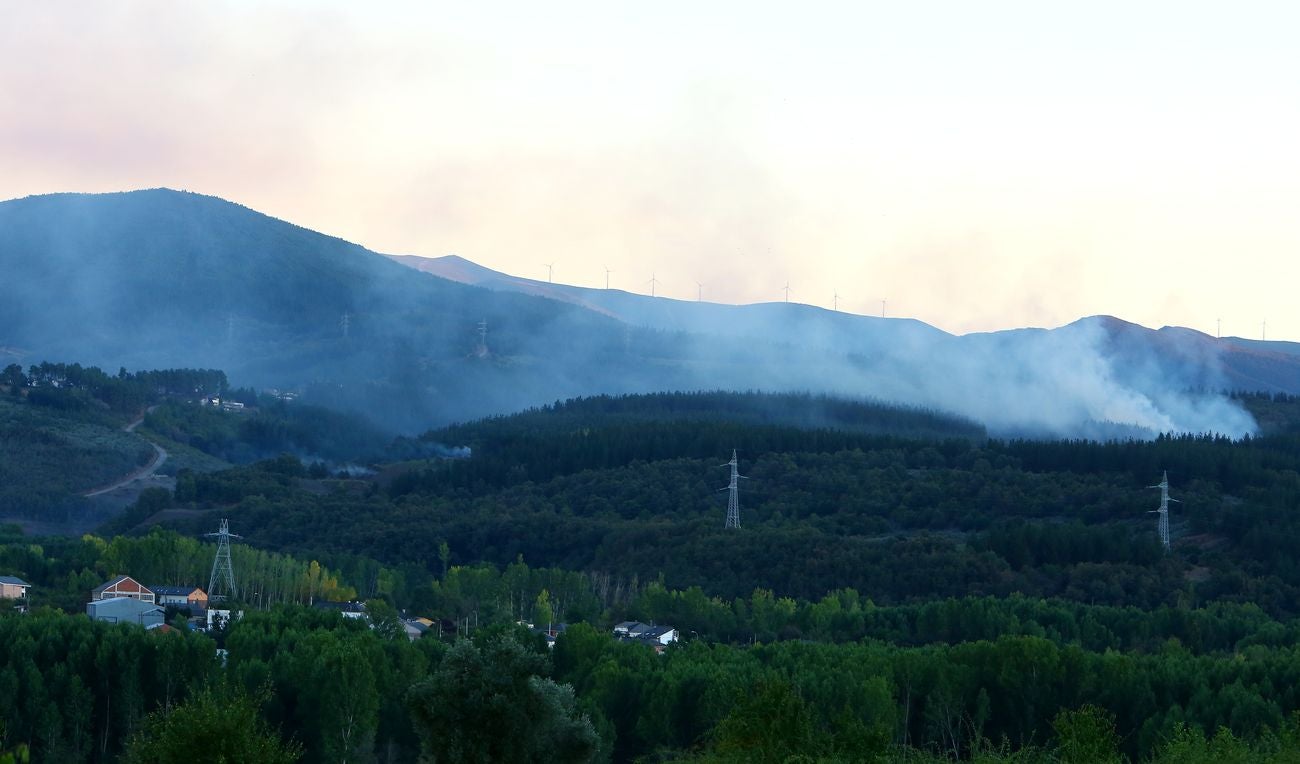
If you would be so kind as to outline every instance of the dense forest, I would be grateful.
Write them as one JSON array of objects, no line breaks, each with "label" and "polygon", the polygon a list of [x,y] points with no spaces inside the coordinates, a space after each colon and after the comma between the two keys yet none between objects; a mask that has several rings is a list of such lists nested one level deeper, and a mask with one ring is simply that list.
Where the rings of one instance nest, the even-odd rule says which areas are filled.
[{"label": "dense forest", "polygon": [[[814,425],[756,419],[753,407],[734,402],[707,416],[692,408],[710,396],[681,395],[583,401],[430,433],[415,443],[439,447],[446,456],[388,463],[370,478],[340,478],[278,459],[215,473],[181,472],[172,502],[189,510],[174,527],[197,532],[218,510],[267,547],[320,556],[359,553],[392,564],[430,564],[444,541],[456,562],[507,565],[521,555],[530,563],[647,581],[662,576],[670,588],[705,587],[710,593],[733,598],[763,587],[784,596],[812,598],[849,586],[885,604],[970,595],[1063,597],[1087,603],[1148,608],[1215,601],[1252,602],[1283,618],[1300,613],[1300,571],[1288,557],[1300,537],[1300,522],[1289,511],[1300,498],[1300,440],[1291,433],[1300,403],[1283,397],[1262,399],[1280,422],[1270,434],[1236,441],[1213,435],[1163,436],[1152,441],[1058,442],[987,440],[964,424],[924,412],[891,410],[896,419],[874,429],[840,425],[820,413]],[[734,447],[740,454],[742,530],[728,533],[722,526],[727,471],[720,467]],[[1174,489],[1173,554],[1165,554],[1154,531],[1158,493],[1147,489],[1167,471]],[[916,416],[943,438],[900,435]],[[153,514],[136,510],[117,527],[125,531]],[[399,441],[390,450],[411,452],[413,443]]]},{"label": "dense forest", "polygon": [[[33,614],[0,616],[0,643],[22,645],[0,661],[0,694],[10,698],[0,752],[24,745],[41,760],[164,761],[169,729],[184,721],[269,760],[509,761],[940,761],[1287,761],[1299,741],[1300,571],[1287,554],[1300,540],[1300,401],[1283,396],[1241,396],[1264,427],[1259,437],[1165,436],[1149,441],[1005,441],[939,413],[815,397],[710,393],[583,399],[386,442],[378,431],[282,402],[265,402],[262,424],[164,398],[145,421],[149,431],[220,457],[262,455],[252,444],[286,443],[288,454],[218,471],[178,470],[174,492],[152,490],[95,536],[37,539],[0,526],[0,571],[34,583]],[[234,548],[246,616],[214,634],[153,634],[90,623],[79,615],[87,590],[118,572],[160,584],[205,582],[214,547],[197,539],[223,516],[246,538]],[[682,639],[663,654],[610,637],[611,624],[630,619],[674,625]],[[1175,499],[1172,549],[1163,550],[1155,533],[1156,483],[1167,470]],[[740,457],[742,528],[724,529],[726,461],[734,447]],[[365,599],[372,628],[304,606],[318,599]],[[442,634],[408,643],[397,621],[401,613],[431,618]],[[552,649],[518,623],[568,623]],[[131,684],[113,684],[127,665]]]},{"label": "dense forest", "polygon": [[658,655],[641,645],[623,644],[585,623],[569,627],[551,650],[524,628],[500,625],[478,628],[470,640],[406,639],[390,609],[372,608],[370,623],[304,607],[282,605],[268,611],[253,610],[215,634],[146,632],[134,626],[97,623],[48,610],[0,617],[0,709],[6,721],[0,749],[29,749],[39,761],[177,761],[216,752],[263,751],[256,760],[359,761],[514,761],[790,761],[923,761],[972,757],[984,761],[1255,761],[1289,761],[1297,742],[1296,645],[1253,645],[1236,652],[1196,653],[1171,640],[1155,651],[1098,651],[1037,636],[1018,635],[915,647],[874,640],[830,645],[793,640],[738,647],[690,639]]}]

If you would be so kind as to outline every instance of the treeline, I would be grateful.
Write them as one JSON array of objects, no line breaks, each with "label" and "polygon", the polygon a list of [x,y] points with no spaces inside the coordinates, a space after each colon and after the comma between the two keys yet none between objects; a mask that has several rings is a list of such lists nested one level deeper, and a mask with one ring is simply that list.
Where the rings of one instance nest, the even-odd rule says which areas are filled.
[{"label": "treeline", "polygon": [[47,611],[0,617],[0,712],[5,720],[0,751],[26,745],[37,761],[158,761],[211,750],[270,751],[274,760],[415,762],[535,761],[578,762],[635,760],[885,762],[953,760],[976,756],[983,761],[1271,761],[1300,742],[1293,716],[1300,698],[1300,648],[1253,646],[1239,653],[1196,655],[1172,644],[1154,653],[1097,652],[1028,635],[918,648],[870,642],[829,646],[792,641],[741,648],[693,642],[672,646],[662,655],[580,624],[561,634],[551,655],[538,638],[514,626],[479,629],[470,640],[406,639],[390,611],[373,610],[370,623],[297,606],[268,611],[250,611],[215,637],[225,646],[224,661],[209,636],[100,623]]},{"label": "treeline", "polygon": [[384,456],[392,437],[361,417],[299,402],[288,402],[264,395],[255,399],[257,411],[243,416],[212,408],[187,405],[176,402],[162,404],[147,415],[145,424],[148,429],[176,442],[190,446],[229,462],[244,464],[290,452],[309,462],[321,460],[341,464],[352,463],[365,464]]},{"label": "treeline", "polygon": [[[261,544],[319,558],[355,553],[393,566],[430,564],[444,541],[458,563],[487,562],[504,568],[520,556],[538,566],[613,573],[646,581],[662,577],[669,588],[704,587],[710,596],[746,597],[756,588],[809,600],[840,588],[856,588],[881,605],[969,595],[1059,597],[1092,604],[1148,608],[1214,601],[1255,602],[1277,618],[1300,616],[1300,566],[1291,552],[1300,542],[1300,451],[1281,435],[1235,441],[1209,436],[1163,437],[1149,442],[981,442],[964,439],[937,441],[691,419],[552,429],[536,424],[559,414],[536,413],[483,424],[483,433],[470,440],[473,456],[385,467],[371,480],[321,480],[291,457],[216,473],[179,473],[174,506],[225,513]],[[1165,554],[1154,531],[1158,493],[1149,489],[1167,469],[1173,485],[1173,554]],[[724,530],[726,458],[740,444],[742,529]],[[199,515],[176,526],[192,532],[215,515]],[[607,405],[626,408],[628,400],[612,399]]]},{"label": "treeline", "polygon": [[[224,752],[238,751],[229,761],[358,761],[414,762],[421,755],[440,761],[535,760],[590,761],[600,743],[589,722],[576,711],[570,691],[550,681],[547,650],[525,633],[515,637],[502,630],[480,632],[475,641],[449,647],[436,639],[409,642],[391,615],[374,615],[370,624],[333,613],[286,607],[269,612],[247,612],[217,636],[227,653],[220,659],[213,639],[179,629],[166,633],[42,611],[26,616],[0,616],[0,736],[0,751],[25,745],[35,761],[81,762],[215,760]],[[167,723],[172,714],[188,722],[183,730]]]},{"label": "treeline", "polygon": [[223,393],[229,384],[223,371],[215,370],[181,369],[140,371],[132,373],[123,368],[115,375],[110,375],[96,366],[43,362],[29,367],[25,374],[18,364],[10,364],[0,374],[0,382],[8,387],[10,394],[16,396],[25,391],[26,398],[34,404],[69,410],[85,408],[97,402],[112,410],[125,413],[134,412],[163,397],[178,396],[194,399]]},{"label": "treeline", "polygon": [[[985,436],[982,427],[967,421],[930,411],[809,395],[711,392],[598,397],[577,399],[505,417],[496,417],[426,433],[418,443],[446,448],[468,447],[473,459],[441,460],[400,473],[389,488],[393,496],[506,487],[528,481],[538,482],[585,470],[611,469],[643,461],[689,458],[717,458],[739,448],[745,456],[776,452],[833,452],[851,449],[885,449],[934,440],[934,447],[946,455],[968,450]],[[402,441],[394,445],[394,454],[402,454]],[[408,445],[407,450],[418,454],[419,445]]]},{"label": "treeline", "polygon": [[[11,529],[0,535],[0,572],[18,576],[34,586],[29,595],[34,605],[55,607],[71,613],[83,612],[91,590],[116,575],[129,575],[146,585],[194,585],[207,588],[217,545],[159,530],[139,537],[118,536],[107,539],[89,535],[76,539],[62,537],[26,538]],[[241,600],[252,607],[267,607],[284,603],[309,603],[315,600],[351,600],[359,596],[356,588],[343,582],[339,573],[313,560],[305,560],[236,543],[230,548]]]},{"label": "treeline", "polygon": [[[447,541],[459,562],[482,560],[504,566],[519,556],[541,565],[576,570],[605,570],[650,581],[661,574],[674,589],[700,585],[721,596],[744,596],[757,587],[807,599],[844,586],[870,593],[880,602],[970,594],[1070,595],[1097,602],[1153,606],[1172,601],[1186,587],[1184,558],[1166,558],[1146,521],[1149,497],[1140,487],[1092,477],[1039,475],[993,465],[981,451],[960,450],[949,459],[935,446],[910,449],[765,455],[741,465],[752,479],[742,484],[740,533],[723,530],[725,472],[715,460],[685,459],[635,463],[624,468],[581,472],[541,483],[525,482],[500,490],[449,489],[442,494],[392,496],[365,483],[335,482],[330,490],[310,492],[277,461],[210,475],[180,475],[176,499],[183,507],[220,507],[263,544],[315,554],[355,552],[392,564],[432,560],[439,543]],[[1209,486],[1202,494],[1183,493],[1190,505],[1194,496],[1218,497]],[[1218,567],[1232,568],[1233,558],[1220,558]],[[1294,596],[1288,587],[1278,597]]]},{"label": "treeline", "polygon": [[984,439],[987,431],[978,423],[952,414],[880,401],[831,397],[823,394],[714,391],[589,396],[571,399],[509,415],[491,417],[471,423],[459,424],[424,434],[423,440],[460,442],[499,439],[504,434],[526,431],[541,432],[569,431],[628,422],[658,422],[684,420],[782,426],[813,430],[826,429],[927,439],[969,438]]},{"label": "treeline", "polygon": [[614,760],[628,761],[665,751],[705,750],[704,761],[889,761],[930,760],[922,751],[942,760],[963,759],[982,751],[980,760],[1101,762],[1122,760],[1214,761],[1202,731],[1225,730],[1217,750],[1241,757],[1219,761],[1263,761],[1279,748],[1276,731],[1295,745],[1297,728],[1291,719],[1298,706],[1296,647],[1254,647],[1239,654],[1196,656],[1174,645],[1153,654],[1098,653],[1029,636],[1012,636],[948,646],[905,647],[878,643],[831,645],[790,642],[742,648],[691,643],[657,656],[637,645],[614,643],[606,636],[580,626],[565,633],[555,647],[556,679],[572,683],[583,707],[614,742]]},{"label": "treeline", "polygon": [[[452,564],[450,547],[440,544],[426,566],[389,567],[362,556],[346,555],[320,562],[301,560],[236,543],[231,551],[243,599],[252,607],[359,598],[384,602],[417,615],[478,626],[522,622],[587,622],[603,628],[630,619],[674,625],[685,637],[732,644],[794,640],[845,643],[873,640],[906,646],[971,642],[1007,635],[1033,636],[1094,651],[1157,652],[1173,641],[1194,654],[1237,652],[1255,645],[1278,647],[1300,643],[1300,621],[1275,619],[1253,604],[1212,603],[1203,607],[1171,606],[1146,610],[1022,596],[949,598],[904,605],[882,605],[853,589],[840,589],[809,600],[783,597],[762,589],[731,599],[708,595],[702,588],[670,589],[660,581],[624,577],[615,573],[534,567],[519,559],[506,566]],[[142,537],[26,538],[12,530],[0,535],[0,568],[35,584],[34,602],[81,613],[88,591],[112,575],[127,573],[147,584],[205,584],[216,546],[156,528]]]}]

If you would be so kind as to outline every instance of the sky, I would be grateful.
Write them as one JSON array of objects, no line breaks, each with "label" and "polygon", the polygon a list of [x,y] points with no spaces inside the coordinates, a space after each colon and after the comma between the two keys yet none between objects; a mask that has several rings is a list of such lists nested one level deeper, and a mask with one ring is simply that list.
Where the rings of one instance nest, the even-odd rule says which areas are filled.
[{"label": "sky", "polygon": [[508,3],[286,2],[0,2],[0,199],[63,191],[104,192],[163,186],[215,195],[388,254],[455,255],[516,275],[574,283],[618,288],[673,297],[737,303],[784,299],[863,313],[913,317],[955,333],[1065,324],[1086,315],[1110,314],[1151,327],[1177,325],[1242,337],[1300,340],[1300,308],[1294,295],[1300,268],[1300,4],[1286,3],[807,2]]}]

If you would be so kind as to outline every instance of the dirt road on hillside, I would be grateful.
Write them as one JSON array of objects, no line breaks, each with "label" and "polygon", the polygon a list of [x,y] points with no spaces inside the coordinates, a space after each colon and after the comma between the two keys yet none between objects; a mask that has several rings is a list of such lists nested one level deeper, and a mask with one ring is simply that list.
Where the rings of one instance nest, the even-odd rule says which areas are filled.
[{"label": "dirt road on hillside", "polygon": [[[123,478],[107,486],[91,490],[82,494],[85,497],[90,498],[114,491],[138,480],[150,477],[164,464],[168,457],[168,452],[157,444],[149,442],[156,453],[150,463],[130,473]],[[151,406],[138,417],[123,428],[124,432],[132,433],[142,423],[146,415],[154,410],[158,406]]]}]

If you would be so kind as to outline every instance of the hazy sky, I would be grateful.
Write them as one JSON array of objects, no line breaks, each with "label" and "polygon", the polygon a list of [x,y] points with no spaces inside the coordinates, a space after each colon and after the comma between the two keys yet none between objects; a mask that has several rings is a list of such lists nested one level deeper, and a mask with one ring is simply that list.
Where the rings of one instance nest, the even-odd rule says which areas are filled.
[{"label": "hazy sky", "polygon": [[856,311],[912,316],[955,332],[1062,323],[1104,312],[1155,327],[1172,324],[1257,338],[1266,319],[1269,339],[1300,339],[1300,310],[1294,297],[1300,264],[1300,5],[1293,3],[1072,3],[1034,2],[656,3],[86,2],[0,0],[0,197],[166,186],[213,194],[383,252],[438,255],[454,252],[498,270],[541,279],[554,261],[556,281],[602,286],[608,265],[614,287],[646,292],[653,272],[662,295],[693,299],[700,280],[706,299],[728,302],[779,300],[788,280],[793,300]]}]

